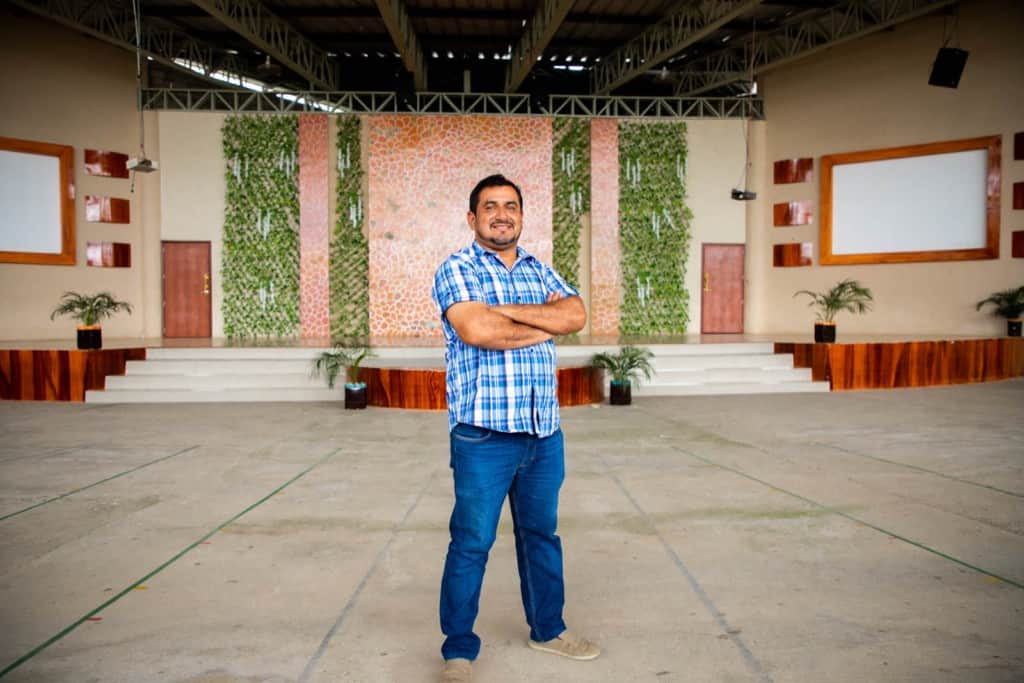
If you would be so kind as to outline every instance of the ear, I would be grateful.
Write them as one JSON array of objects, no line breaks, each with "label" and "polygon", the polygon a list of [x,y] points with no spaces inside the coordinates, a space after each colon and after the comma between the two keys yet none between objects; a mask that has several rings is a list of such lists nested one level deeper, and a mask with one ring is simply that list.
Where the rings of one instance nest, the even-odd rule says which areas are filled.
[{"label": "ear", "polygon": [[467,224],[470,229],[475,231],[475,213],[471,211],[467,213]]}]

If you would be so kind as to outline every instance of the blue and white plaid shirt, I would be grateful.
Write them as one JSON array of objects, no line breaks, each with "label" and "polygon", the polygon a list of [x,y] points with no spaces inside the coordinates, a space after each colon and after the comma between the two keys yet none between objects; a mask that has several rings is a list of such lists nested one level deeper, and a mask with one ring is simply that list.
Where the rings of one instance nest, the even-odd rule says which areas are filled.
[{"label": "blue and white plaid shirt", "polygon": [[454,304],[469,301],[478,301],[490,306],[506,304],[544,304],[550,292],[558,292],[565,296],[575,296],[579,294],[553,270],[518,247],[515,265],[509,270],[497,254],[487,251],[475,242],[450,256],[436,271],[431,296],[440,309],[446,342],[447,398],[450,430],[459,422],[508,433],[523,432],[547,437],[557,431],[560,421],[557,397],[556,354],[553,340],[513,350],[489,350],[464,344],[443,314]]}]

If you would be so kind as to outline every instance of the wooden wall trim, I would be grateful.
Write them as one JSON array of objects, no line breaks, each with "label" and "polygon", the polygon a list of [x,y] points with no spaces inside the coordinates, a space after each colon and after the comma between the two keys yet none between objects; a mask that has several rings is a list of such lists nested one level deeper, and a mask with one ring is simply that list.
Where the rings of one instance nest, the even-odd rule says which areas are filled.
[{"label": "wooden wall trim", "polygon": [[903,388],[985,382],[1024,376],[1024,338],[1005,338],[884,343],[826,344],[800,343],[778,343],[774,345],[776,353],[792,353],[795,367],[811,367],[814,381],[830,381],[832,390]]},{"label": "wooden wall trim", "polygon": [[[367,405],[379,407],[430,410],[447,410],[445,373],[444,369],[413,369],[360,367],[359,380],[367,384]],[[604,398],[603,372],[588,366],[561,368],[557,369],[559,403],[563,407],[585,405],[602,402]]]},{"label": "wooden wall trim", "polygon": [[124,349],[76,350],[30,350],[0,349],[0,399],[11,400],[68,401],[84,402],[86,390],[105,389],[105,377],[109,375],[124,375],[127,360],[145,360],[146,348],[128,348]]}]

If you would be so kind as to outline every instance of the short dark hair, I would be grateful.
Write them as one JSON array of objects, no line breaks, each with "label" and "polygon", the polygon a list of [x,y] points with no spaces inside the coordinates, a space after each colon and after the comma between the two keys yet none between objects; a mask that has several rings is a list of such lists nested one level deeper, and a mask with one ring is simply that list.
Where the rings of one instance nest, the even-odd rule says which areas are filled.
[{"label": "short dark hair", "polygon": [[479,196],[482,190],[489,187],[513,187],[517,193],[521,211],[523,206],[523,199],[520,187],[499,173],[487,177],[478,182],[472,191],[469,200],[469,208],[470,212],[475,213],[479,200]]}]

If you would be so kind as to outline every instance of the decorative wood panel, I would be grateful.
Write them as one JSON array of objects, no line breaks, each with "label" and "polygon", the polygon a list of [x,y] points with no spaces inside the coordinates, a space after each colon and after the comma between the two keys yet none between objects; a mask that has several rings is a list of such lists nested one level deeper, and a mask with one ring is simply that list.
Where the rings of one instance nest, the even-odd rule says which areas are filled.
[{"label": "decorative wood panel", "polygon": [[86,221],[91,222],[96,222],[126,224],[130,222],[130,201],[125,199],[100,196],[86,195]]},{"label": "decorative wood panel", "polygon": [[131,245],[127,243],[103,242],[86,242],[87,265],[101,267],[131,267]]},{"label": "decorative wood panel", "polygon": [[813,262],[813,244],[809,242],[799,243],[777,244],[773,246],[773,266],[778,267],[793,267],[810,266]]},{"label": "decorative wood panel", "polygon": [[1019,132],[1014,135],[1014,160],[1024,160],[1024,132]]},{"label": "decorative wood panel", "polygon": [[813,379],[829,379],[832,390],[900,388],[984,382],[1024,376],[1024,338],[995,338],[991,339],[886,343],[823,344],[775,344],[776,353],[793,353],[796,367],[812,367]]},{"label": "decorative wood panel", "polygon": [[1024,258],[1024,231],[1014,231],[1012,234],[1012,244],[1011,249],[1012,257],[1017,258]]},{"label": "decorative wood panel", "polygon": [[783,203],[777,203],[773,205],[773,223],[775,227],[788,226],[805,225],[811,223],[813,215],[812,204],[811,200],[802,200]]},{"label": "decorative wood panel", "polygon": [[1017,210],[1024,209],[1024,182],[1013,183],[1013,209]]},{"label": "decorative wood panel", "polygon": [[105,377],[109,375],[124,375],[126,360],[146,360],[146,348],[130,348],[126,349],[105,349],[88,351],[74,350],[22,350],[0,349],[0,400],[84,401],[86,390],[105,388]]},{"label": "decorative wood panel", "polygon": [[794,159],[781,160],[774,162],[773,173],[775,184],[783,184],[800,183],[805,182],[811,179],[813,168],[813,158],[798,158]]},{"label": "decorative wood panel", "polygon": [[[447,409],[445,369],[416,369],[361,367],[359,371],[359,380],[367,384],[367,405],[380,407],[435,410]],[[557,369],[559,404],[564,407],[602,402],[604,395],[602,371],[589,367],[561,368]]]},{"label": "decorative wood panel", "polygon": [[128,155],[116,152],[86,149],[84,153],[85,157],[85,169],[87,174],[91,175],[121,178],[129,178],[129,172],[127,168]]}]

